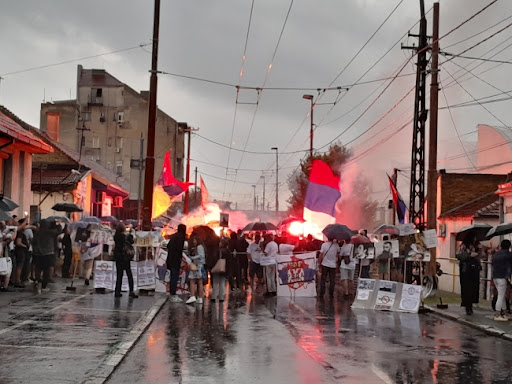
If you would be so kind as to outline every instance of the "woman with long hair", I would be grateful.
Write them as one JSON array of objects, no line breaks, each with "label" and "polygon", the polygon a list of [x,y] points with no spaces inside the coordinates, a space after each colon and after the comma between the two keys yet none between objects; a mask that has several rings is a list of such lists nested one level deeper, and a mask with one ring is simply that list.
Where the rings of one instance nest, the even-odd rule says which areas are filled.
[{"label": "woman with long hair", "polygon": [[118,298],[122,296],[121,292],[122,280],[124,272],[126,272],[129,285],[129,297],[136,298],[139,296],[134,293],[134,284],[132,272],[130,266],[130,262],[133,257],[131,253],[132,245],[134,242],[133,236],[126,233],[125,224],[121,223],[117,226],[114,237],[115,246],[114,249],[114,258],[116,263],[117,275],[115,290],[115,297]]},{"label": "woman with long hair", "polygon": [[205,261],[205,250],[201,238],[198,236],[192,236],[189,241],[189,256],[195,266],[189,272],[189,284],[191,296],[186,302],[186,304],[192,304],[196,302],[199,304],[203,304],[203,298],[204,294],[203,289],[203,277]]}]

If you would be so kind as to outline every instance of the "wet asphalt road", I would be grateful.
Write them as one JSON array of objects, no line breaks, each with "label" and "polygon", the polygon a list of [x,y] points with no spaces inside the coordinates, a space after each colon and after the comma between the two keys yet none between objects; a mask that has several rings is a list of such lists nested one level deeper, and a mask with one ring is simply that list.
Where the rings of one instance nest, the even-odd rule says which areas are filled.
[{"label": "wet asphalt road", "polygon": [[338,299],[321,301],[309,298],[298,298],[293,302],[286,298],[269,298],[240,294],[221,304],[207,301],[201,307],[167,302],[150,327],[110,378],[109,384],[124,383],[321,383],[512,383],[512,343],[433,315],[402,314],[367,310],[351,310],[349,303]]},{"label": "wet asphalt road", "polygon": [[125,295],[119,300],[115,300],[112,294],[99,295],[93,294],[91,288],[80,286],[76,292],[68,293],[65,289],[66,283],[52,285],[50,292],[38,295],[28,289],[24,292],[2,293],[0,299],[0,384],[27,383],[49,384],[64,383],[81,383],[99,364],[107,356],[114,346],[121,342],[137,322],[156,301],[156,297],[141,297],[133,300]]}]

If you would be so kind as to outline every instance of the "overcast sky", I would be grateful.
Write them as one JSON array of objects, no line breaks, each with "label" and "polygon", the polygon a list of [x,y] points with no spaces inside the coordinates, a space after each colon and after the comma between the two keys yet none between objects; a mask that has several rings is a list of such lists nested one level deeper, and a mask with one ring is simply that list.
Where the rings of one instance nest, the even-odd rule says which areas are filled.
[{"label": "overcast sky", "polygon": [[[267,198],[274,208],[275,194],[275,155],[269,148],[279,147],[280,204],[283,209],[288,194],[286,180],[309,149],[309,101],[302,98],[304,94],[319,95],[315,89],[354,84],[388,49],[393,48],[360,82],[390,77],[407,62],[412,52],[400,50],[400,43],[411,45],[416,39],[403,37],[409,31],[418,33],[419,0],[294,0],[290,8],[290,0],[255,0],[247,39],[252,0],[163,0],[161,8],[159,66],[160,71],[228,84],[222,85],[170,75],[159,75],[158,106],[178,121],[185,121],[199,130],[192,142],[192,168],[197,167],[213,198],[238,202],[238,208],[251,209],[253,201],[253,184],[257,185],[256,193],[261,196],[263,183],[260,176],[265,174]],[[40,102],[75,98],[76,64],[89,68],[102,68],[138,91],[149,89],[150,46],[106,55],[101,54],[137,46],[152,41],[153,2],[149,0],[29,1],[2,0],[0,17],[0,103],[29,123],[38,127]],[[328,91],[322,94],[314,110],[315,131],[314,148],[324,148],[337,136],[353,150],[358,170],[371,180],[376,199],[381,203],[390,197],[386,177],[395,167],[405,171],[399,178],[399,190],[407,196],[410,168],[412,122],[399,132],[395,132],[412,117],[413,92],[390,113],[386,114],[414,85],[414,75],[397,78],[377,102],[371,104],[389,80],[350,87],[348,92]],[[451,109],[453,121],[446,108],[440,112],[438,167],[461,172],[473,171],[458,137],[457,131],[468,153],[474,150],[477,124],[510,125],[510,101],[485,104],[490,113],[480,106]],[[451,74],[457,78],[465,73],[458,65],[471,69],[482,62],[458,58],[441,67],[441,83],[445,85],[440,95],[440,106],[462,103],[512,89],[509,64],[484,63],[474,71],[482,80],[467,75],[458,80],[465,90],[455,83],[450,86]],[[512,22],[512,3],[501,0],[441,41],[441,48],[451,53],[460,53]],[[483,8],[490,0],[441,0],[441,36]],[[494,48],[485,58],[502,50],[493,60],[512,60],[508,39],[512,39],[511,27],[464,54],[477,58]],[[399,3],[397,9],[359,55],[343,70],[360,49]],[[240,89],[238,100],[247,104],[236,104],[236,85],[264,88],[257,106],[258,94],[255,89]],[[494,28],[452,47],[447,47],[497,24]],[[409,74],[415,72],[414,59],[400,73]],[[240,73],[244,50],[246,57],[242,79]],[[359,136],[385,115],[383,119],[364,135]],[[432,1],[426,0],[426,11],[431,9]],[[430,32],[432,12],[427,15]],[[242,153],[243,150],[267,154]]]}]

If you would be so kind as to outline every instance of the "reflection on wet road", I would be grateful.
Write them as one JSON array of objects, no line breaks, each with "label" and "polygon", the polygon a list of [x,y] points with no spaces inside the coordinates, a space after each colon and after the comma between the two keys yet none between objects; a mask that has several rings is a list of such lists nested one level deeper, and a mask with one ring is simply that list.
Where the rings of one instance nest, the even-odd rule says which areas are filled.
[{"label": "reflection on wet road", "polygon": [[203,306],[188,306],[184,304],[167,303],[148,330],[110,379],[109,383],[137,382],[142,383],[217,383],[222,382],[317,383],[321,382],[366,383],[512,383],[512,344],[432,315],[416,315],[351,309],[348,303],[341,301],[320,301],[308,298],[298,298],[293,302],[285,298],[246,297],[241,294],[222,304],[207,301]]}]

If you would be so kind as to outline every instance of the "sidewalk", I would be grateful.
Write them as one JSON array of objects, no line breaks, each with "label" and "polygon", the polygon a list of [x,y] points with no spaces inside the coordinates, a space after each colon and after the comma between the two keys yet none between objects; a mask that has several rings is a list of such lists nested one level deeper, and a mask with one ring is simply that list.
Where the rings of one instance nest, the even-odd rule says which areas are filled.
[{"label": "sidewalk", "polygon": [[38,294],[32,290],[32,284],[28,284],[25,290],[20,289],[0,293],[0,346],[5,351],[2,358],[2,379],[8,382],[32,382],[36,377],[39,383],[55,383],[76,382],[103,383],[121,361],[152,321],[167,299],[166,295],[141,296],[135,299],[124,293],[120,299],[115,299],[113,293],[96,294],[91,281],[91,286],[84,286],[84,280],[75,280],[76,292],[67,291],[66,287],[70,285],[70,279],[56,278],[56,283],[49,284],[50,292]]},{"label": "sidewalk", "polygon": [[[460,306],[460,298],[457,303],[453,303],[453,298],[447,309],[439,309],[435,304],[425,305],[425,307],[429,309],[434,313],[449,319],[482,331],[489,335],[503,338],[512,341],[512,321],[502,322],[496,321],[493,319],[494,315],[490,302],[486,300],[480,300],[479,304],[474,305],[474,311],[473,315],[466,315],[465,308]],[[443,296],[442,291],[435,296]]]}]

